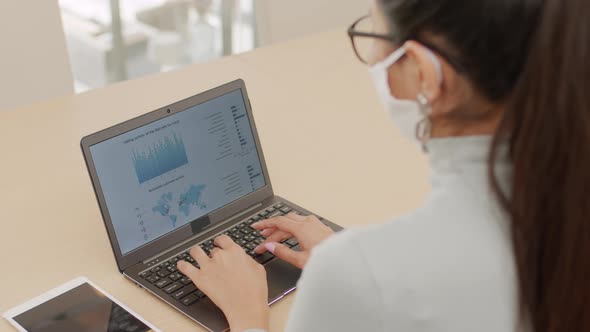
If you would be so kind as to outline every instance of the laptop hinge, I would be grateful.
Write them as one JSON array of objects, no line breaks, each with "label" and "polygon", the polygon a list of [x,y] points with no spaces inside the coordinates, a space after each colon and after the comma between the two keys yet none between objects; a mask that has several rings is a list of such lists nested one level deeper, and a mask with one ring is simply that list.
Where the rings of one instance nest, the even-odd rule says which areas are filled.
[{"label": "laptop hinge", "polygon": [[[202,233],[196,234],[185,240],[165,250],[142,261],[142,263],[146,264],[163,255],[169,252],[174,251],[180,247],[192,241],[202,235],[203,235],[203,231]],[[214,228],[206,230],[209,231],[219,228],[228,222],[232,220],[240,217],[263,205],[262,203],[258,203],[240,212],[225,219],[220,222]]]}]

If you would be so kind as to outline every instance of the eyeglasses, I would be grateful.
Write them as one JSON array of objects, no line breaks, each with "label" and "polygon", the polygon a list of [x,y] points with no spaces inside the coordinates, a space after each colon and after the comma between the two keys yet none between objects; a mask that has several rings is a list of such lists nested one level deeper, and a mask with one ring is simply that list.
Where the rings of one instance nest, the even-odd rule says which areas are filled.
[{"label": "eyeglasses", "polygon": [[354,52],[360,61],[365,64],[368,64],[368,60],[376,39],[384,40],[390,42],[396,42],[398,38],[392,35],[380,34],[369,32],[374,30],[374,26],[370,15],[365,15],[357,20],[349,27],[348,32]]},{"label": "eyeglasses", "polygon": [[410,37],[406,39],[403,39],[399,36],[391,34],[380,34],[371,32],[369,31],[374,31],[374,26],[370,15],[365,15],[357,20],[349,27],[348,32],[354,52],[359,60],[365,64],[369,64],[369,59],[376,40],[383,40],[392,43],[400,44],[409,39],[415,40],[440,56],[448,62],[457,72],[462,73],[466,72],[465,66],[459,61],[448,55],[438,47],[429,42],[421,40],[416,37]]}]

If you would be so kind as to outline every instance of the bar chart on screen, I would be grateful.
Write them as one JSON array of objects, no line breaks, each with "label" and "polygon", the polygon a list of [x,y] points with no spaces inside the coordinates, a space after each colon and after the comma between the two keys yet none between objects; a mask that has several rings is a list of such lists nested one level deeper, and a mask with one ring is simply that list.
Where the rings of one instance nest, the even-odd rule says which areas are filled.
[{"label": "bar chart on screen", "polygon": [[132,156],[133,163],[138,180],[141,184],[187,164],[188,160],[187,155],[182,137],[174,133],[170,136],[167,136],[150,146],[145,150],[141,151],[134,149]]}]

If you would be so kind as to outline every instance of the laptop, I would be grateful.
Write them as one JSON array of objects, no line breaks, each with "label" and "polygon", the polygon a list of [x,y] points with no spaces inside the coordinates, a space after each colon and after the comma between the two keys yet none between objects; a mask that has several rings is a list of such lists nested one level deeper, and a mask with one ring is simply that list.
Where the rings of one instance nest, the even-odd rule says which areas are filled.
[{"label": "laptop", "polygon": [[[255,222],[292,212],[304,215],[315,215],[335,231],[340,231],[341,227],[281,197],[274,195],[244,82],[236,80],[85,137],[81,141],[81,146],[119,271],[127,278],[211,331],[225,331],[230,328],[221,310],[186,277],[175,268],[178,260],[185,260],[197,266],[193,258],[188,254],[191,247],[199,244],[207,253],[214,247],[213,239],[222,234],[227,234],[266,269],[269,291],[268,303],[272,304],[295,289],[301,271],[268,253],[257,255],[252,250],[265,239],[259,232],[249,226]],[[296,238],[283,241],[295,250],[300,250]]]}]

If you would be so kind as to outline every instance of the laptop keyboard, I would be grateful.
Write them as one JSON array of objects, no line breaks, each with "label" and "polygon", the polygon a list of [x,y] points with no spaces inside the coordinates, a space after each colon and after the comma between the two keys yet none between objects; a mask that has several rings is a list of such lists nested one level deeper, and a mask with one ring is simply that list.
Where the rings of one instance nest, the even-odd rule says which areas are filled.
[{"label": "laptop keyboard", "polygon": [[[197,267],[199,266],[189,254],[190,248],[180,253],[159,265],[140,273],[140,277],[146,280],[174,298],[186,306],[192,305],[207,296],[197,288],[188,277],[184,276],[176,267],[178,261],[184,260]],[[276,257],[268,251],[258,256],[253,250],[266,239],[258,231],[249,226],[261,220],[283,215],[293,212],[298,213],[291,208],[282,203],[278,203],[273,206],[268,208],[228,229],[223,232],[208,239],[199,244],[202,249],[208,254],[215,247],[214,242],[214,238],[222,234],[228,235],[250,255],[255,260],[261,264],[266,264]],[[294,238],[283,240],[283,244],[292,247],[298,245],[298,241]]]}]

